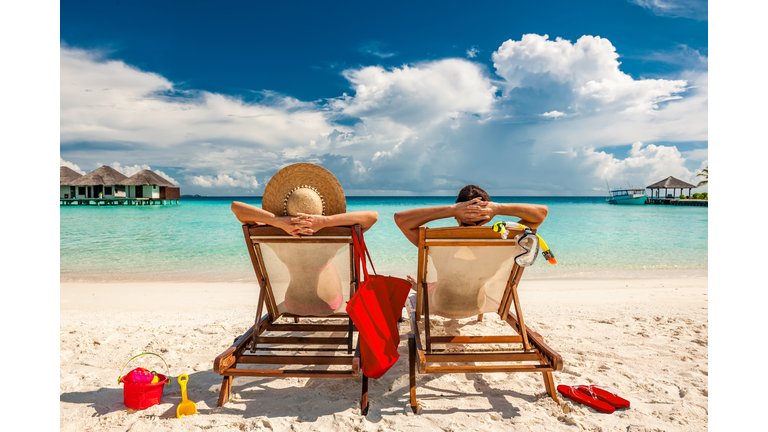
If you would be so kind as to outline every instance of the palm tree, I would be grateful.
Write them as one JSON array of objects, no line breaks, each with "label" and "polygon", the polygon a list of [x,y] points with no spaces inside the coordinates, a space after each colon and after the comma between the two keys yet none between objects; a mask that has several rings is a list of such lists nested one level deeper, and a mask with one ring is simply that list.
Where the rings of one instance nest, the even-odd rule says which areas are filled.
[{"label": "palm tree", "polygon": [[708,164],[702,171],[701,173],[697,174],[697,177],[704,177],[705,179],[699,182],[697,186],[698,187],[709,184],[708,183]]}]

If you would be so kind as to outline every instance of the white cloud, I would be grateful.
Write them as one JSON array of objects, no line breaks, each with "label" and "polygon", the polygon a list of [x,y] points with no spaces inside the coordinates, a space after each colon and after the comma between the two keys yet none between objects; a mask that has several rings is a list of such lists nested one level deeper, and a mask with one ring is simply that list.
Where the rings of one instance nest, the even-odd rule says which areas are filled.
[{"label": "white cloud", "polygon": [[383,158],[390,157],[398,153],[403,142],[401,140],[401,142],[397,144],[393,147],[391,151],[377,151],[373,156],[371,160],[374,162],[379,158]]},{"label": "white cloud", "polygon": [[119,172],[129,177],[143,170],[148,170],[152,169],[147,165],[145,164],[143,165],[123,166],[118,162],[116,161],[109,165]]},{"label": "white cloud", "polygon": [[642,187],[665,178],[671,175],[681,180],[694,184],[694,173],[683,166],[685,160],[676,147],[635,142],[631,147],[628,158],[618,159],[609,154],[588,149],[585,155],[588,161],[592,161],[596,164],[594,168],[597,175],[605,178],[614,183],[623,183],[624,177],[642,178],[646,184],[634,184],[633,187]]},{"label": "white cloud", "polygon": [[562,121],[554,122],[548,120],[523,127],[527,138],[534,139],[539,145],[561,147],[571,146],[585,148],[624,145],[637,141],[648,142],[708,141],[708,80],[707,73],[683,75],[692,85],[685,98],[669,102],[650,112],[623,112],[609,109],[561,118]]},{"label": "white cloud", "polygon": [[628,0],[632,3],[648,9],[656,15],[670,17],[681,17],[694,19],[700,21],[708,20],[708,4],[707,0]]},{"label": "white cloud", "polygon": [[[182,178],[184,193],[229,194],[260,192],[277,169],[294,162],[317,162],[335,174],[348,194],[451,194],[467,183],[478,184],[501,195],[587,195],[603,189],[606,176],[614,184],[629,182],[643,186],[671,175],[687,181],[693,174],[685,167],[702,157],[701,150],[681,153],[673,145],[635,144],[627,155],[605,153],[601,148],[643,143],[707,140],[708,75],[705,67],[683,72],[673,80],[635,80],[621,71],[615,48],[607,39],[585,36],[574,42],[528,34],[519,41],[506,41],[494,54],[497,78],[488,77],[484,65],[467,59],[428,61],[388,69],[375,65],[343,71],[352,91],[322,103],[309,103],[267,92],[263,101],[251,104],[234,97],[199,91],[178,91],[175,84],[160,76],[133,68],[118,61],[108,62],[91,53],[62,47],[61,156],[86,167],[119,151],[121,160],[139,164],[119,168],[135,170],[147,166],[180,167],[174,175]],[[80,73],[110,89],[98,92]],[[497,87],[504,90],[503,96],[496,96]]]},{"label": "white cloud", "polygon": [[414,126],[421,123],[430,124],[443,121],[465,113],[486,113],[490,111],[496,89],[484,75],[478,64],[458,59],[446,59],[388,70],[378,66],[373,66],[344,71],[344,75],[349,81],[355,91],[354,97],[348,97],[337,100],[334,105],[347,115],[366,119],[371,118],[386,118],[403,125]]},{"label": "white cloud", "polygon": [[556,110],[552,111],[541,114],[542,117],[554,118],[556,119],[560,117],[565,116],[566,114],[560,111]]},{"label": "white cloud", "polygon": [[124,166],[119,162],[115,161],[110,166],[119,172],[129,177],[141,171],[145,170],[149,170],[159,175],[172,183],[177,184],[176,180],[171,177],[162,171],[158,170],[152,170],[150,166],[145,164],[142,165]]},{"label": "white cloud", "polygon": [[68,167],[74,171],[84,175],[86,174],[86,172],[82,170],[79,166],[71,162],[67,161],[60,157],[60,166]]},{"label": "white cloud", "polygon": [[258,188],[259,183],[254,176],[249,176],[239,172],[234,171],[231,176],[227,174],[219,174],[215,176],[206,175],[192,176],[187,179],[191,184],[203,187],[204,188]]},{"label": "white cloud", "polygon": [[383,58],[388,58],[392,57],[397,54],[393,52],[386,52],[383,48],[384,43],[377,41],[371,41],[360,46],[359,51],[363,53],[372,55],[376,57]]},{"label": "white cloud", "polygon": [[698,161],[702,161],[706,162],[708,159],[708,151],[707,147],[702,149],[696,149],[688,151],[682,153],[685,158],[689,160]]},{"label": "white cloud", "polygon": [[587,111],[597,111],[607,109],[626,111],[649,111],[657,109],[659,103],[680,98],[679,94],[686,90],[686,80],[642,79],[636,80],[621,71],[615,47],[606,39],[600,37],[583,36],[574,43],[558,37],[552,42],[547,35],[525,34],[520,41],[507,40],[492,56],[497,73],[505,79],[507,95],[513,94],[513,89],[529,87],[545,91],[553,88],[560,92],[556,97],[558,104],[566,103],[572,112]]},{"label": "white cloud", "polygon": [[178,182],[167,174],[160,170],[151,170],[160,176],[171,182],[171,183],[178,184]]},{"label": "white cloud", "polygon": [[170,81],[154,73],[139,70],[120,61],[103,59],[93,52],[62,46],[60,52],[60,86],[61,90],[60,135],[62,143],[76,142],[119,143],[124,146],[136,143],[164,147],[185,143],[214,142],[246,142],[274,148],[305,143],[317,138],[318,131],[331,129],[324,113],[313,103],[302,102],[292,98],[266,93],[265,104],[247,103],[235,97],[201,91],[179,91]]},{"label": "white cloud", "polygon": [[468,58],[475,58],[480,51],[474,46],[472,47],[466,51],[466,54]]},{"label": "white cloud", "polygon": [[673,48],[668,50],[660,50],[645,54],[629,56],[626,58],[634,58],[646,61],[661,62],[680,66],[692,70],[708,70],[708,57],[696,49],[684,44],[679,44]]}]

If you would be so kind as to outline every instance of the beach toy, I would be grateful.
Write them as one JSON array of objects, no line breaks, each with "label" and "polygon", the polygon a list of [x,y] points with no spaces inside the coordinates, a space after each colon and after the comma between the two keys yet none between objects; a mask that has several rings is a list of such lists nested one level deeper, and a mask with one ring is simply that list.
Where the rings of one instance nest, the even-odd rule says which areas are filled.
[{"label": "beach toy", "polygon": [[573,386],[577,389],[587,393],[596,398],[608,403],[617,408],[629,408],[631,403],[627,400],[618,396],[614,390],[608,387],[598,386],[594,385],[590,386],[579,385],[581,386]]},{"label": "beach toy", "polygon": [[[528,235],[532,234],[532,230],[528,227],[522,224],[511,222],[499,221],[492,226],[493,231],[501,234],[502,239],[507,239],[509,233],[508,228],[516,227],[525,231],[524,235],[518,238],[518,242]],[[539,245],[541,248],[543,256],[549,263],[553,265],[557,263],[556,259],[554,255],[543,239],[539,234],[535,234],[538,240]]]},{"label": "beach toy", "polygon": [[180,374],[177,380],[182,389],[182,402],[178,405],[177,410],[177,418],[180,418],[186,415],[192,415],[197,414],[197,409],[195,403],[187,399],[186,385],[188,381],[188,376],[185,374]]},{"label": "beach toy", "polygon": [[601,412],[609,414],[615,412],[615,407],[594,397],[590,394],[578,389],[579,386],[574,387],[563,385],[558,385],[557,390],[565,397],[593,408]]},{"label": "beach toy", "polygon": [[155,371],[148,371],[147,369],[139,367],[134,369],[121,378],[124,382],[141,383],[154,383],[158,382],[158,377]]},{"label": "beach toy", "polygon": [[[150,407],[159,403],[160,401],[165,383],[170,383],[170,372],[167,363],[159,355],[152,353],[142,353],[133,357],[125,364],[121,370],[118,382],[124,384],[124,403],[126,407],[134,409],[145,409]],[[148,354],[154,355],[160,358],[167,368],[167,375],[159,374],[153,371],[149,371],[144,368],[136,368],[132,370],[124,376],[122,374],[128,364],[137,357]]]}]

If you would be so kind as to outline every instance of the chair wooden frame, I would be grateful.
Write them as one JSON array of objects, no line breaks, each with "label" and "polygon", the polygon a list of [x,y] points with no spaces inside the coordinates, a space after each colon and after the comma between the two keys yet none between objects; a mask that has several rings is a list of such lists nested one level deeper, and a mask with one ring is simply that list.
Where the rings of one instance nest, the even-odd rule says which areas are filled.
[{"label": "chair wooden frame", "polygon": [[[354,265],[353,228],[360,236],[361,232],[360,224],[349,227],[329,227],[298,240],[281,229],[264,225],[243,225],[243,231],[251,260],[260,286],[255,325],[235,339],[234,343],[214,360],[214,372],[224,376],[217,405],[222,406],[229,401],[233,378],[237,376],[266,377],[355,378],[362,375],[361,413],[366,416],[368,409],[368,386],[367,377],[361,373],[359,343],[354,336],[357,331],[347,313],[338,313],[328,316],[309,316],[278,312],[267,271],[264,264],[260,242],[268,239],[270,243],[342,243],[350,245],[350,298],[358,287],[359,275]],[[344,370],[274,369],[242,368],[237,365],[253,365],[317,366],[334,365],[350,366]],[[269,331],[282,332],[347,332],[347,337],[268,336]],[[300,323],[301,318],[326,318],[344,320],[338,323]],[[290,319],[277,322],[282,317]]]},{"label": "chair wooden frame", "polygon": [[[541,335],[531,330],[524,322],[517,290],[524,269],[514,263],[497,314],[518,334],[502,336],[431,336],[428,292],[427,287],[427,264],[429,248],[443,246],[506,246],[517,233],[513,230],[509,234],[510,240],[501,241],[500,236],[489,227],[455,227],[428,229],[422,225],[419,232],[418,270],[416,304],[407,301],[413,331],[408,335],[410,402],[413,413],[419,413],[416,391],[416,374],[522,372],[541,372],[547,392],[557,403],[558,399],[552,373],[563,368],[562,357],[545,344]],[[509,344],[509,348],[504,350],[465,350],[457,352],[449,347],[456,344]],[[425,319],[423,345],[420,334],[420,322],[423,315]],[[492,365],[455,365],[455,363],[484,363],[497,363]],[[447,345],[449,349],[436,349],[433,345]],[[478,314],[478,320],[482,320],[482,314]],[[438,365],[441,363],[453,363],[450,365]]]}]

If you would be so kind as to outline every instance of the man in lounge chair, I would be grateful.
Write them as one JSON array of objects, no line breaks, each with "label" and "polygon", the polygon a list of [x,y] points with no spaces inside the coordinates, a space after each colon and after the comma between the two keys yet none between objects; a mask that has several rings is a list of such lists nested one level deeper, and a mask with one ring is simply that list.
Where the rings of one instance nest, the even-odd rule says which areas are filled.
[{"label": "man in lounge chair", "polygon": [[396,224],[411,243],[418,247],[419,227],[431,221],[445,218],[454,217],[459,226],[479,226],[485,224],[497,215],[510,216],[521,218],[518,222],[531,228],[537,228],[542,224],[548,213],[548,208],[544,205],[509,203],[500,203],[492,202],[486,191],[475,185],[467,185],[459,192],[456,203],[452,205],[412,209],[396,213],[394,217]]},{"label": "man in lounge chair", "polygon": [[[542,373],[547,393],[557,402],[557,397],[552,372],[562,369],[562,358],[542,341],[540,336],[525,325],[517,290],[525,265],[532,262],[537,250],[521,245],[517,236],[505,241],[489,228],[471,228],[489,223],[496,215],[518,217],[518,223],[537,229],[547,217],[548,208],[543,205],[512,203],[505,204],[493,202],[484,190],[474,185],[466,185],[459,193],[454,205],[406,210],[395,214],[394,219],[405,236],[419,248],[418,281],[408,274],[411,287],[418,294],[411,299],[411,332],[408,336],[410,404],[414,414],[419,412],[416,387],[417,373],[424,374],[527,371]],[[510,333],[481,336],[476,333],[470,338],[463,337],[448,326],[434,325],[432,318],[437,317],[452,320],[466,319],[475,316],[482,322],[484,313],[499,313],[499,324],[509,324]],[[454,217],[460,227],[426,229],[422,226],[432,220]],[[438,336],[429,329],[443,327]],[[441,349],[433,350],[435,344],[441,344]],[[516,227],[514,233],[522,231]]]},{"label": "man in lounge chair", "polygon": [[[469,226],[480,226],[491,220],[497,215],[511,216],[521,218],[518,222],[531,228],[537,228],[542,224],[548,213],[548,207],[543,205],[512,203],[500,203],[492,202],[487,192],[478,186],[474,185],[467,185],[460,190],[455,205],[442,206],[412,209],[396,213],[394,217],[396,223],[408,240],[418,247],[419,233],[419,227],[429,222],[439,219],[454,217],[460,227]],[[410,274],[407,278],[416,290],[416,281]],[[431,282],[430,287],[435,284]]]}]

